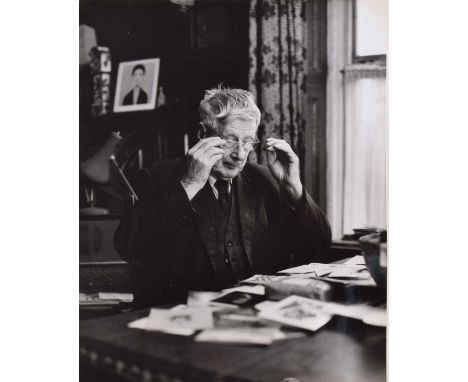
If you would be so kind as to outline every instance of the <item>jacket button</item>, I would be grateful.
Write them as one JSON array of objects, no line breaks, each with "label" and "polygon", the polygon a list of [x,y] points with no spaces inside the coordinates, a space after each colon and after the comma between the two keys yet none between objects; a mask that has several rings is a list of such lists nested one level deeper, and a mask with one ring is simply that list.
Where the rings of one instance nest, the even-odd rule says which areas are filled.
[{"label": "jacket button", "polygon": [[232,241],[227,241],[226,244],[228,248],[229,246],[229,248],[233,246],[233,245]]},{"label": "jacket button", "polygon": [[226,264],[229,264],[229,258],[226,258],[225,261]]}]

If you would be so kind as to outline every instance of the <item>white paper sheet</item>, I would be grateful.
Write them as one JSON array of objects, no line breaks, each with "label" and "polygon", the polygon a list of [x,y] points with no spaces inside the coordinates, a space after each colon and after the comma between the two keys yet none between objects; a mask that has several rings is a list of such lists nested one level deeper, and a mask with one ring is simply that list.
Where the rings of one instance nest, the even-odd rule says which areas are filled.
[{"label": "white paper sheet", "polygon": [[344,264],[349,265],[366,265],[365,261],[364,256],[360,255],[356,255],[345,262]]},{"label": "white paper sheet", "polygon": [[225,294],[236,291],[261,295],[265,295],[265,287],[262,285],[256,285],[252,286],[242,285],[244,286],[239,286],[222,290],[223,294]]},{"label": "white paper sheet", "polygon": [[99,292],[98,294],[98,298],[102,300],[118,300],[124,302],[132,302],[133,300],[133,294],[131,293],[115,293]]},{"label": "white paper sheet", "polygon": [[284,338],[279,329],[273,328],[257,328],[253,329],[249,328],[235,328],[231,329],[212,329],[204,330],[195,337],[195,341],[202,342],[230,343],[243,344],[270,345],[275,339],[280,339]]}]

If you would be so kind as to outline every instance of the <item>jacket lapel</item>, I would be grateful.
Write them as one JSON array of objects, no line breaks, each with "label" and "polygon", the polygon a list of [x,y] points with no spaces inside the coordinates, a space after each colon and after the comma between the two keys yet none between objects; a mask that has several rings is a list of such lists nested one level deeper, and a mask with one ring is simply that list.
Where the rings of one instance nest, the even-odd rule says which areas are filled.
[{"label": "jacket lapel", "polygon": [[214,226],[214,219],[211,200],[214,196],[209,182],[207,182],[204,187],[192,200],[192,205],[196,210],[196,221],[201,235],[213,267],[215,266],[214,262],[216,241]]},{"label": "jacket lapel", "polygon": [[252,268],[252,249],[255,232],[256,217],[255,215],[257,199],[257,194],[250,179],[247,175],[240,173],[236,179],[235,177],[234,187],[236,187],[238,198],[238,214],[241,227],[241,233],[245,250],[249,264]]}]

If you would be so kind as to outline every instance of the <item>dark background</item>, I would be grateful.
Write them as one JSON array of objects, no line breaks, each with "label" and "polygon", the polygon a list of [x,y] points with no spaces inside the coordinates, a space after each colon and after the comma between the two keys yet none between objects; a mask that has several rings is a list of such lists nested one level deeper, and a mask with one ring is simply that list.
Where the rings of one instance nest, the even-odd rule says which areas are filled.
[{"label": "dark background", "polygon": [[[166,98],[166,104],[154,110],[119,113],[110,113],[104,116],[91,116],[93,90],[89,66],[80,67],[80,162],[87,159],[100,148],[113,131],[120,131],[123,138],[119,160],[124,166],[127,175],[132,178],[137,170],[136,154],[139,148],[143,150],[143,162],[145,166],[155,161],[184,155],[183,135],[189,133],[189,146],[194,145],[196,138],[196,125],[198,121],[198,105],[206,89],[222,84],[231,87],[248,88],[249,48],[249,0],[223,1],[208,1],[198,0],[183,13],[178,5],[165,0],[141,1],[81,0],[79,12],[79,25],[85,24],[95,29],[98,46],[109,47],[112,61],[111,84],[111,96],[112,106],[119,63],[127,61],[150,58],[160,58],[159,86],[163,87]],[[97,205],[109,208],[113,214],[122,212],[123,204],[97,188]],[[117,174],[113,172],[110,187],[125,195],[126,190]],[[83,180],[80,176],[80,207],[85,205]]]}]

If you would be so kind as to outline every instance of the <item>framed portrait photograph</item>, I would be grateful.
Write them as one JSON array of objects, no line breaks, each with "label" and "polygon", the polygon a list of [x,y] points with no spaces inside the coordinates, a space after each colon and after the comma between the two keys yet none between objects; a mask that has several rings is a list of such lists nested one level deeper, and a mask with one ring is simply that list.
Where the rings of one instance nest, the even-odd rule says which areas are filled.
[{"label": "framed portrait photograph", "polygon": [[150,110],[155,108],[157,93],[158,80],[160,61],[159,57],[158,58],[147,59],[124,62],[119,63],[118,75],[114,101],[114,112],[124,112],[131,111]]}]

